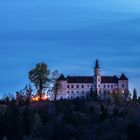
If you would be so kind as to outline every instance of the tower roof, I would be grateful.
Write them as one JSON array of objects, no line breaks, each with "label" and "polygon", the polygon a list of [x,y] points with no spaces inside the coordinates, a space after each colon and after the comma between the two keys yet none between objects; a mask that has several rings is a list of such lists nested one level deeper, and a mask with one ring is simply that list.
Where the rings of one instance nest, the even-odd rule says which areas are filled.
[{"label": "tower roof", "polygon": [[57,78],[58,81],[62,80],[66,80],[66,79],[64,75],[62,73],[58,79]]},{"label": "tower roof", "polygon": [[123,73],[119,79],[120,80],[128,80],[128,78],[126,77],[124,73]]},{"label": "tower roof", "polygon": [[98,58],[95,63],[95,68],[100,68]]}]

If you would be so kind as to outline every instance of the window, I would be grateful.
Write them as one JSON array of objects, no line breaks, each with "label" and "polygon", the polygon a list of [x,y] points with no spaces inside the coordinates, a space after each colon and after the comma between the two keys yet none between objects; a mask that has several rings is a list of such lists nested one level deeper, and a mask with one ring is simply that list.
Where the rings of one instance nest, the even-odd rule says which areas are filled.
[{"label": "window", "polygon": [[69,91],[66,92],[69,94]]},{"label": "window", "polygon": [[74,88],[73,84],[72,86],[71,84],[71,88]]},{"label": "window", "polygon": [[84,85],[82,85],[82,88],[84,88]]},{"label": "window", "polygon": [[76,92],[79,93],[79,91]]},{"label": "window", "polygon": [[70,93],[75,93],[73,91]]},{"label": "window", "polygon": [[100,85],[97,86],[100,88]]},{"label": "window", "polygon": [[111,88],[113,88],[113,85],[111,85]]},{"label": "window", "polygon": [[79,85],[77,85],[77,88],[79,88]]},{"label": "window", "polygon": [[104,85],[104,88],[106,88],[106,85]]},{"label": "window", "polygon": [[67,85],[67,88],[69,88],[69,85]]},{"label": "window", "polygon": [[110,87],[108,84],[108,89]]},{"label": "window", "polygon": [[123,83],[122,88],[124,88],[124,84]]}]

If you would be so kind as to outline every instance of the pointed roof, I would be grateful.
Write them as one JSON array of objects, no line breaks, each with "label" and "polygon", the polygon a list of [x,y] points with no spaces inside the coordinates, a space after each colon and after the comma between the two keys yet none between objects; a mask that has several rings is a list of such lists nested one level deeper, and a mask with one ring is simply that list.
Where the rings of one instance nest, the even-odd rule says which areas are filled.
[{"label": "pointed roof", "polygon": [[124,73],[123,73],[119,79],[120,80],[128,80],[128,78],[126,77]]},{"label": "pointed roof", "polygon": [[95,66],[95,68],[100,68],[98,59],[96,59]]},{"label": "pointed roof", "polygon": [[58,81],[62,80],[66,80],[66,79],[64,75],[62,73],[58,79],[57,78]]}]

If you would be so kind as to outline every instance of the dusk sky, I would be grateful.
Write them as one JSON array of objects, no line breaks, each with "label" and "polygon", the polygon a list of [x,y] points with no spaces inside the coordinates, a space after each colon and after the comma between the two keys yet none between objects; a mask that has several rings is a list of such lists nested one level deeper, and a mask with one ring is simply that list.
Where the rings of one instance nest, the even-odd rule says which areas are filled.
[{"label": "dusk sky", "polygon": [[2,97],[6,93],[12,92],[12,93],[25,87],[25,85],[29,83],[28,76],[28,72],[39,62],[46,62],[49,66],[51,70],[58,70],[66,75],[93,75],[93,68],[96,58],[99,59],[101,67],[102,75],[115,75],[119,76],[124,72],[130,80],[130,90],[136,88],[140,92],[140,0],[64,0],[1,0],[0,3],[0,79],[0,93]]}]

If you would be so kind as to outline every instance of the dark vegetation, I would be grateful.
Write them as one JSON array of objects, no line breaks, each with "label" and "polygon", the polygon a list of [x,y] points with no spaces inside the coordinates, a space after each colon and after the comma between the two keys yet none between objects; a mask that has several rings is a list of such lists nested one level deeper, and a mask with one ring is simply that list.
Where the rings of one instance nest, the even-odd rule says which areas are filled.
[{"label": "dark vegetation", "polygon": [[[69,100],[64,100],[56,101],[56,91],[59,86],[55,83],[59,75],[57,71],[51,73],[48,69],[48,65],[41,63],[37,64],[35,68],[29,72],[29,78],[36,88],[37,89],[37,93],[40,97],[40,102],[31,102],[32,90],[31,86],[27,87],[23,90],[16,92],[16,98],[12,97],[7,97],[0,100],[0,140],[140,140],[140,98],[138,98],[136,89],[134,90],[132,98],[128,93],[123,96],[118,93],[114,93],[106,100],[102,100],[91,90],[90,94],[85,97],[78,98]],[[54,92],[54,101],[42,101],[41,98],[44,93],[44,89],[49,86],[50,82],[51,83],[53,94]]]},{"label": "dark vegetation", "polygon": [[0,139],[5,140],[119,140],[140,140],[140,101],[137,97],[136,91],[134,91],[132,100],[127,101],[123,100],[123,101],[119,100],[113,103],[106,101],[101,101],[94,93],[90,93],[90,95],[86,97],[79,98],[71,100],[50,101],[31,103],[25,101],[20,105],[14,98],[10,99],[6,98],[5,100],[1,100],[0,111]]}]

